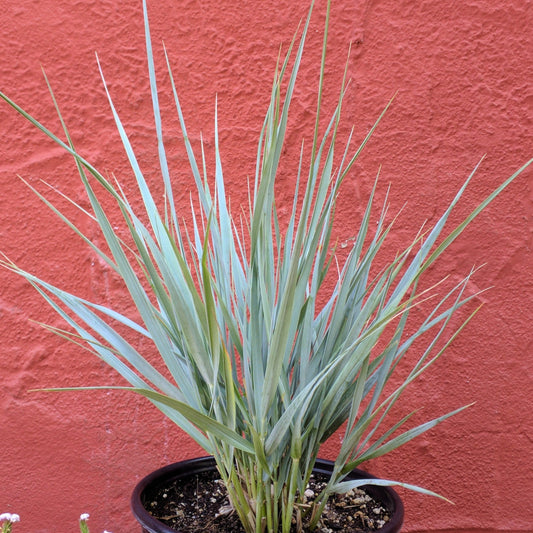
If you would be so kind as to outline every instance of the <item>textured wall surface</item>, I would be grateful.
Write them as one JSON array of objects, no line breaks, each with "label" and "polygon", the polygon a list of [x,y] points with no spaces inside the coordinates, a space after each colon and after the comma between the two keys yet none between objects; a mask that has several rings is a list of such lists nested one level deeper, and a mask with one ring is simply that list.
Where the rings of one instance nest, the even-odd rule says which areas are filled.
[{"label": "textured wall surface", "polygon": [[[355,138],[361,140],[391,96],[398,90],[394,103],[349,178],[339,208],[339,243],[352,238],[376,173],[381,165],[380,199],[390,182],[392,213],[404,206],[391,246],[403,246],[425,219],[435,220],[483,154],[488,154],[455,216],[456,223],[495,186],[533,155],[533,5],[530,1],[452,0],[334,0],[327,77],[326,109],[332,110],[350,41],[354,42],[347,71],[351,79],[344,110],[344,136],[354,124]],[[402,490],[407,510],[405,532],[531,532],[533,417],[531,410],[533,387],[531,304],[533,292],[533,173],[529,170],[479,217],[430,275],[435,279],[449,272],[453,281],[468,273],[472,265],[487,264],[475,275],[473,288],[493,287],[475,300],[485,305],[442,360],[408,394],[402,408],[421,408],[420,421],[475,401],[474,406],[403,449],[367,467],[377,474],[428,487],[454,500],[455,505]],[[165,463],[197,455],[200,451],[156,410],[138,398],[114,391],[51,394],[29,390],[49,386],[122,384],[119,378],[92,356],[48,334],[31,320],[61,324],[30,287],[6,271],[0,271],[0,428],[0,512],[18,512],[22,517],[17,533],[74,531],[80,512],[90,512],[93,531],[135,532],[128,499],[136,480]],[[39,67],[44,66],[78,149],[100,169],[117,175],[129,190],[131,179],[99,78],[94,52],[98,52],[111,93],[150,181],[158,179],[139,0],[1,0],[0,88],[57,133],[61,130]],[[168,49],[193,144],[203,135],[212,167],[214,104],[218,94],[222,157],[234,207],[245,201],[246,176],[253,174],[256,145],[280,44],[286,46],[307,8],[307,0],[160,0],[148,2],[174,180],[183,182],[179,200],[187,209],[189,180],[184,170],[186,162],[166,84],[161,39]],[[35,198],[17,174],[43,190],[40,178],[88,206],[72,160],[5,105],[0,105],[0,250],[22,266],[100,303],[119,302],[123,296],[108,269]],[[297,155],[302,136],[310,137],[325,1],[319,0],[294,104],[288,159]],[[288,161],[281,177],[284,192],[294,183],[295,165]],[[67,204],[59,202],[82,226],[91,224]],[[323,451],[327,457],[338,445],[334,438]]]}]

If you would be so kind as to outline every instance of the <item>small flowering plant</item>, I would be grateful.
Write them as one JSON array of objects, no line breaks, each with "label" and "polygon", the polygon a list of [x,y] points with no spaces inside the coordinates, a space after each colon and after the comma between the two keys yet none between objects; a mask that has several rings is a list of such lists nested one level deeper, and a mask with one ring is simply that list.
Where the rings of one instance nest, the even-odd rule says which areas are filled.
[{"label": "small flowering plant", "polygon": [[[12,533],[12,527],[13,523],[21,521],[20,520],[19,514],[3,513],[0,516],[0,524],[1,528],[0,533]],[[80,533],[90,533],[87,523],[90,515],[87,513],[82,513],[79,520]],[[112,532],[105,531],[102,533],[110,533]]]},{"label": "small flowering plant", "polygon": [[1,528],[0,533],[11,533],[13,524],[20,521],[20,517],[18,514],[4,513],[0,513],[0,524]]},{"label": "small flowering plant", "polygon": [[[89,528],[87,522],[89,519],[90,515],[87,513],[81,513],[79,521],[80,533],[90,533]],[[104,530],[103,533],[111,533],[110,531]]]},{"label": "small flowering plant", "polygon": [[[190,224],[186,225],[176,207],[174,177],[167,160],[146,5],[143,1],[148,66],[163,193],[152,191],[104,82],[110,107],[138,188],[139,201],[130,201],[119,182],[102,174],[76,150],[52,93],[65,132],[63,141],[2,93],[0,97],[72,156],[90,203],[90,209],[71,201],[98,229],[86,233],[35,188],[36,194],[80,237],[122,282],[136,308],[135,314],[86,300],[32,274],[5,258],[2,265],[29,281],[68,325],[68,330],[47,326],[50,330],[91,351],[125,377],[132,391],[147,398],[214,457],[232,504],[247,533],[288,533],[294,521],[314,529],[330,496],[367,484],[398,484],[429,494],[429,490],[388,480],[345,481],[345,476],[362,462],[389,453],[462,409],[413,426],[411,414],[391,422],[392,409],[405,390],[444,353],[472,315],[454,321],[454,316],[476,297],[466,290],[471,274],[444,291],[439,283],[429,288],[420,280],[466,227],[531,161],[511,176],[487,197],[458,225],[449,229],[447,222],[472,176],[464,184],[437,220],[413,235],[393,257],[383,260],[382,249],[394,227],[386,204],[374,214],[372,191],[346,259],[339,259],[332,241],[335,207],[344,181],[375,128],[354,149],[350,137],[342,143],[338,137],[345,82],[333,113],[323,120],[322,101],[329,8],[328,4],[318,85],[315,124],[311,132],[303,132],[294,197],[286,218],[280,216],[275,187],[284,150],[291,106],[312,12],[275,73],[270,100],[258,141],[257,158],[243,220],[234,218],[226,192],[215,117],[214,176],[208,175],[203,146],[198,158],[189,138],[168,59],[167,65],[190,174],[194,180],[196,196]],[[330,480],[312,505],[304,505],[305,490],[321,445],[335,433],[342,438]],[[160,356],[159,363],[137,347],[150,343]],[[422,307],[427,311],[422,320],[412,320],[413,309]],[[391,380],[406,358],[412,363],[397,379]],[[111,216],[109,202],[116,207]]]},{"label": "small flowering plant", "polygon": [[81,513],[79,521],[80,533],[89,533],[89,529],[87,523],[88,520],[90,516],[88,513]]}]

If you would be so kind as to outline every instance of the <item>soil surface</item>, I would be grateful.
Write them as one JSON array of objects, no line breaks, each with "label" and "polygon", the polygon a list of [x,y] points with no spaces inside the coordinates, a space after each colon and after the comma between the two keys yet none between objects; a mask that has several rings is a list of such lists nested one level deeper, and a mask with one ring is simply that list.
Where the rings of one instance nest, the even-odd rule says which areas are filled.
[{"label": "soil surface", "polygon": [[[224,485],[216,472],[204,472],[188,478],[178,480],[145,496],[144,505],[151,515],[180,533],[245,533],[236,513],[232,511]],[[365,533],[377,531],[389,520],[388,511],[363,490],[355,489],[346,494],[338,495],[330,499],[321,519],[319,526],[313,533]],[[319,474],[312,476],[306,495],[310,502],[325,485],[324,478]],[[310,530],[304,527],[303,532],[310,533]],[[296,525],[290,531],[296,533]]]}]

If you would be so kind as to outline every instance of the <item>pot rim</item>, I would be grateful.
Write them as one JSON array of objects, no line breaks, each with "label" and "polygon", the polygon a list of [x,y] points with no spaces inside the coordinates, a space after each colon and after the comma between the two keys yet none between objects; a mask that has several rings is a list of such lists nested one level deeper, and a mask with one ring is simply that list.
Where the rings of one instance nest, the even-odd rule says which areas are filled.
[{"label": "pot rim", "polygon": [[[145,533],[180,533],[180,531],[171,528],[153,517],[145,508],[142,499],[143,493],[151,484],[161,484],[181,477],[211,470],[217,466],[213,456],[206,456],[181,461],[167,465],[152,472],[140,480],[135,487],[132,494],[130,504],[134,516],[141,525]],[[403,502],[395,490],[388,486],[366,485],[362,487],[382,502],[391,510],[390,520],[375,533],[399,533],[403,524],[404,510]],[[330,474],[333,468],[334,462],[324,459],[317,459],[313,471],[317,473]],[[377,477],[359,469],[353,469],[349,475],[353,478],[377,479]]]}]

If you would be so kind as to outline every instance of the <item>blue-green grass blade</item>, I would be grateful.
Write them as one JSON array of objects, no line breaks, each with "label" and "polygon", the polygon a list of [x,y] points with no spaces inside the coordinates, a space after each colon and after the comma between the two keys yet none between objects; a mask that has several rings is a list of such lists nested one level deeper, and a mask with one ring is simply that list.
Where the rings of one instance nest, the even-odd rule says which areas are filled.
[{"label": "blue-green grass blade", "polygon": [[[420,271],[426,270],[463,231],[496,197],[520,175],[533,163],[533,157],[517,170],[489,195],[466,217],[464,221],[460,224],[440,243],[427,259]],[[481,163],[480,161],[472,173],[470,177],[474,174]]]},{"label": "blue-green grass blade", "polygon": [[168,246],[168,239],[164,224],[160,216],[159,212],[140,167],[124,127],[116,110],[107,86],[100,63],[98,62],[99,70],[108,101],[114,120],[131,168],[135,176],[139,191],[143,200],[144,206],[157,242],[164,248]]},{"label": "blue-green grass blade", "polygon": [[375,448],[363,452],[359,457],[360,462],[374,459],[392,451],[431,429],[448,418],[457,414],[473,404],[469,404],[432,420],[424,423],[401,434],[396,437],[391,439],[384,444]]},{"label": "blue-green grass blade", "polygon": [[[91,310],[85,301],[46,282],[11,264],[9,268],[29,281],[55,310],[88,341],[93,348],[97,345],[106,350],[110,349],[99,342],[68,315],[54,301],[48,294],[52,294],[69,309],[81,320],[111,346],[113,352],[118,354],[157,388],[168,393],[175,393],[176,389],[125,340],[120,334]],[[131,382],[132,374],[121,365],[120,374]],[[112,367],[117,365],[109,363],[109,357],[105,359]],[[114,314],[116,318],[120,318],[118,314]],[[130,325],[129,319],[125,324]],[[97,306],[102,310],[102,306]]]},{"label": "blue-green grass blade", "polygon": [[391,487],[396,486],[426,495],[436,497],[449,503],[453,503],[448,499],[437,493],[421,487],[414,485],[396,481],[371,478],[363,479],[344,481],[337,483],[330,488],[331,492],[340,494],[345,493],[353,489],[365,486],[365,485],[382,486],[387,486]]},{"label": "blue-green grass blade", "polygon": [[[160,394],[152,390],[154,398],[143,395],[150,401],[168,418],[181,428],[203,448],[208,453],[214,454],[214,448],[212,442],[185,417],[172,406],[168,405],[164,402],[159,401]],[[85,386],[83,387],[71,387],[36,389],[29,392],[63,392],[74,391],[72,392],[102,390],[131,391],[136,392],[140,390],[147,391],[149,390],[141,387],[102,386]]]},{"label": "blue-green grass blade", "polygon": [[[143,10],[145,33],[145,40],[148,63],[149,78],[155,124],[156,128],[156,135],[161,173],[164,183],[166,203],[170,212],[172,224],[176,235],[180,234],[175,210],[173,189],[170,177],[164,144],[157,86],[150,33],[146,1],[147,0],[143,0]],[[167,221],[167,226],[171,225]]]},{"label": "blue-green grass blade", "polygon": [[153,401],[167,406],[177,411],[202,431],[215,437],[238,449],[248,453],[253,453],[254,449],[252,444],[237,433],[219,421],[212,418],[195,409],[186,403],[175,399],[152,390],[139,388],[125,388],[125,390],[130,390],[148,398]]},{"label": "blue-green grass blade", "polygon": [[[26,180],[19,176],[21,180],[43,203],[93,250],[112,270],[116,271],[117,269],[115,264],[109,256],[88,237],[66,216],[50,201]],[[94,219],[94,217],[71,199],[63,195],[65,198],[88,216]]]}]

